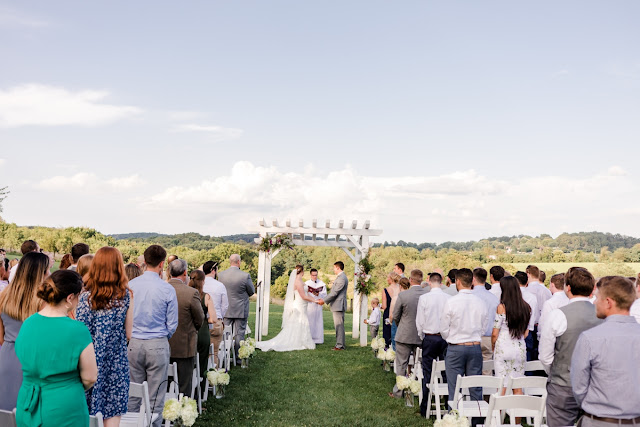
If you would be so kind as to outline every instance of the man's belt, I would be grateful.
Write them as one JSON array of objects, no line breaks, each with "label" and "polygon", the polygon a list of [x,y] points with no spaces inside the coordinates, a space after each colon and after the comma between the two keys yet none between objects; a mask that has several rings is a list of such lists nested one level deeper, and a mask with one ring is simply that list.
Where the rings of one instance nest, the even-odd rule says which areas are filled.
[{"label": "man's belt", "polygon": [[596,421],[599,421],[607,423],[631,425],[640,424],[640,416],[632,419],[621,419],[605,417],[600,417],[585,413],[585,417],[586,416]]},{"label": "man's belt", "polygon": [[479,345],[482,343],[479,341],[475,341],[473,342],[455,343],[450,343],[450,345],[455,345],[468,346]]}]

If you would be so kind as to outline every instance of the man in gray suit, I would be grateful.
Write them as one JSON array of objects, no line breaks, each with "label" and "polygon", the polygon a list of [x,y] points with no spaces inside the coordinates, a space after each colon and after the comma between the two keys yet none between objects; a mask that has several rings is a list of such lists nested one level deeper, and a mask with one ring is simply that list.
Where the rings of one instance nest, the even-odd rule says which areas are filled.
[{"label": "man in gray suit", "polygon": [[346,297],[347,293],[348,281],[346,274],[344,272],[344,263],[338,260],[334,265],[334,272],[337,276],[330,291],[329,295],[324,298],[317,301],[318,304],[322,305],[326,303],[330,304],[330,306],[333,316],[336,333],[336,346],[331,350],[345,350],[345,344],[344,314],[347,307],[347,301]]},{"label": "man in gray suit", "polygon": [[[393,319],[398,325],[395,337],[396,347],[395,372],[397,376],[405,376],[409,359],[411,353],[415,353],[416,348],[421,345],[421,340],[416,325],[416,317],[418,304],[420,296],[430,291],[422,287],[423,271],[415,269],[410,272],[410,288],[405,291],[400,292],[396,298],[393,313]],[[402,391],[395,386],[389,396],[396,397],[402,397]]]},{"label": "man in gray suit", "polygon": [[226,287],[229,305],[224,320],[225,327],[233,324],[236,356],[239,349],[240,341],[244,339],[249,311],[249,297],[253,295],[255,291],[250,275],[240,269],[241,258],[239,254],[234,254],[229,257],[230,263],[230,267],[218,274],[218,279]]}]

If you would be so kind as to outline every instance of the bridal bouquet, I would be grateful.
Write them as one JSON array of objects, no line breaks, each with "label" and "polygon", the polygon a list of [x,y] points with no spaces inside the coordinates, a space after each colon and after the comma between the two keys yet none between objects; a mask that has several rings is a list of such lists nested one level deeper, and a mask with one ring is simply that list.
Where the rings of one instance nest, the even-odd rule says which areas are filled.
[{"label": "bridal bouquet", "polygon": [[179,399],[174,398],[170,399],[165,402],[162,414],[163,418],[175,423],[176,426],[192,426],[195,422],[198,416],[197,404],[195,400],[180,394]]},{"label": "bridal bouquet", "polygon": [[465,417],[461,417],[457,411],[453,410],[448,414],[443,416],[442,420],[435,420],[434,427],[469,427],[469,420]]}]

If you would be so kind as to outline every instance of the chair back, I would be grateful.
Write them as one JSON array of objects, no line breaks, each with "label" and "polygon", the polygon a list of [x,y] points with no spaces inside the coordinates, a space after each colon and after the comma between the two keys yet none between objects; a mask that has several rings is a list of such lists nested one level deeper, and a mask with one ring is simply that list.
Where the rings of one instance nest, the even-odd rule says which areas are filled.
[{"label": "chair back", "polygon": [[509,378],[506,386],[507,390],[507,394],[512,394],[513,389],[523,389],[524,394],[532,396],[536,396],[547,397],[547,392],[546,387],[548,379],[545,377],[529,376],[514,378]]},{"label": "chair back", "polygon": [[544,369],[542,362],[538,360],[532,360],[534,361],[529,361],[525,362],[525,372],[539,371],[543,371]]},{"label": "chair back", "polygon": [[175,362],[168,365],[167,375],[168,389],[167,394],[171,395],[166,398],[176,397],[177,398],[179,394],[179,387],[178,372],[177,363]]},{"label": "chair back", "polygon": [[[497,390],[501,390],[503,386],[503,378],[501,377],[486,376],[482,375],[468,376],[464,376],[458,375],[456,382],[455,393],[453,397],[453,402],[458,403],[468,392],[468,388],[483,387],[483,395],[490,394],[489,392],[485,393],[485,389],[488,391]],[[467,389],[467,393],[463,393],[463,389]]]},{"label": "chair back", "polygon": [[542,397],[517,395],[501,396],[495,394],[490,396],[489,409],[487,413],[487,420],[484,424],[490,427],[501,425],[501,418],[500,411],[504,411],[509,410],[510,418],[519,417],[534,417],[534,427],[541,427],[541,424],[545,406],[546,398]]},{"label": "chair back", "polygon": [[433,385],[439,383],[443,382],[442,374],[445,370],[445,360],[434,360],[432,362],[432,366],[431,377],[429,383]]},{"label": "chair back", "polygon": [[16,418],[16,408],[12,411],[0,410],[0,426],[7,427],[17,427]]},{"label": "chair back", "polygon": [[[129,397],[139,398],[142,400],[139,415],[136,417],[137,421],[136,425],[141,427],[148,426],[152,418],[152,414],[151,409],[149,392],[147,380],[142,383],[142,384],[130,382],[129,393]],[[121,421],[121,426],[123,425]]]},{"label": "chair back", "polygon": [[99,412],[95,414],[97,415],[90,415],[90,420],[89,427],[104,427],[104,425],[103,416],[101,412]]}]

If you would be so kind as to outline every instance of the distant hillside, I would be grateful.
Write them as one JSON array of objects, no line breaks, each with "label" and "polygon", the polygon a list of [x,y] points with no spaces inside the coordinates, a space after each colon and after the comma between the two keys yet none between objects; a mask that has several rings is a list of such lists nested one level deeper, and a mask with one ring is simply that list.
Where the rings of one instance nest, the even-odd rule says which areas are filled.
[{"label": "distant hillside", "polygon": [[112,234],[108,235],[110,236],[117,240],[132,239],[148,239],[160,236],[167,236],[166,234],[154,233],[149,233],[142,232],[138,233],[134,233],[116,234]]}]

